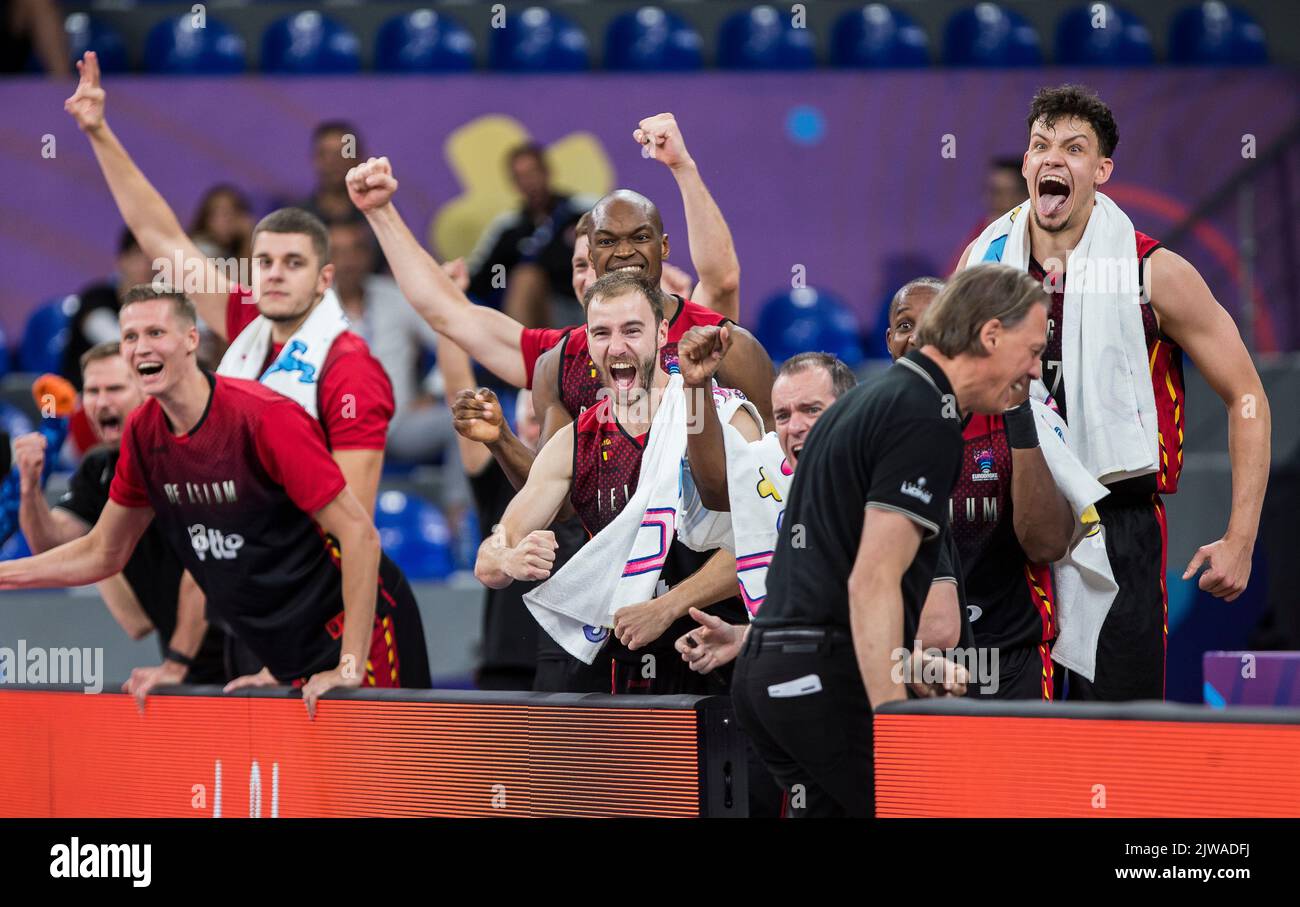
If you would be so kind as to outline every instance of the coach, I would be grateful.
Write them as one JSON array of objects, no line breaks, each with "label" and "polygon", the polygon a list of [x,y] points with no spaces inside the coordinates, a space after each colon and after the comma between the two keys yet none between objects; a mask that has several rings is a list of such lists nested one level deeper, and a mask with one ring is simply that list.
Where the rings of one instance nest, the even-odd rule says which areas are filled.
[{"label": "coach", "polygon": [[940,537],[963,448],[962,421],[969,412],[1000,413],[1041,369],[1039,359],[1046,342],[1048,297],[1039,283],[1010,267],[988,264],[961,273],[931,306],[914,350],[876,378],[847,392],[816,422],[800,459],[767,581],[767,595],[736,666],[733,699],[740,723],[785,791],[789,816],[871,816],[874,811],[872,756],[872,709],[906,696],[907,665],[896,663],[893,653],[912,650],[919,618],[939,558]]}]

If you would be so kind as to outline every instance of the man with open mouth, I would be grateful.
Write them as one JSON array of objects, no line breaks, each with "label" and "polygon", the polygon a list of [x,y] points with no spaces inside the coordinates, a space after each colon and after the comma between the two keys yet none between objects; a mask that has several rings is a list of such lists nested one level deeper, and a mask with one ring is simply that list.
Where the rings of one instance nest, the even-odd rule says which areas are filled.
[{"label": "man with open mouth", "polygon": [[[149,526],[121,572],[96,585],[111,614],[127,634],[136,640],[156,629],[163,660],[159,666],[135,669],[123,689],[142,698],[155,686],[168,683],[223,684],[232,679],[224,659],[225,635],[219,627],[204,624],[204,596],[167,544],[158,526]],[[31,549],[36,555],[88,534],[109,501],[109,491],[120,455],[120,446],[127,419],[145,401],[139,382],[123,357],[117,340],[95,345],[80,357],[83,408],[100,444],[88,452],[69,481],[69,489],[53,509],[47,503],[38,480],[47,454],[44,436],[35,432],[18,438],[14,445],[23,480],[19,522]]]},{"label": "man with open mouth", "polygon": [[[1071,429],[1072,447],[1084,436],[1074,421],[1087,415],[1076,399],[1116,379],[1118,363],[1101,358],[1077,363],[1076,387],[1069,386],[1067,350],[1084,349],[1077,326],[1087,322],[1083,301],[1101,273],[1135,274],[1137,287],[1119,287],[1139,307],[1146,362],[1132,366],[1134,389],[1122,396],[1141,401],[1154,392],[1154,412],[1142,428],[1155,436],[1146,468],[1096,475],[1110,493],[1097,504],[1109,559],[1119,589],[1102,627],[1092,682],[1072,670],[1068,676],[1069,698],[1116,700],[1163,699],[1168,628],[1166,579],[1167,537],[1162,495],[1176,493],[1182,463],[1183,433],[1186,422],[1182,359],[1185,350],[1227,409],[1233,504],[1224,536],[1199,548],[1182,576],[1189,580],[1205,567],[1198,588],[1231,603],[1247,586],[1270,463],[1271,413],[1261,381],[1236,326],[1192,265],[1148,235],[1134,229],[1127,248],[1136,250],[1136,261],[1089,258],[1084,273],[1067,276],[1066,263],[1088,237],[1090,222],[1119,209],[1097,191],[1111,178],[1119,131],[1110,108],[1087,87],[1066,85],[1039,90],[1031,102],[1022,172],[1029,186],[1029,200],[1007,216],[1028,218],[1025,268],[1051,291],[1048,343],[1042,359],[1043,382]],[[992,242],[982,256],[973,254],[984,236],[968,245],[958,269],[989,260],[1005,261],[1024,252]],[[1092,342],[1092,349],[1109,348],[1105,342]],[[1138,424],[1138,413],[1121,421]],[[1121,396],[1111,390],[1106,405]]]},{"label": "man with open mouth", "polygon": [[332,688],[428,686],[427,652],[410,587],[396,582],[369,514],[358,502],[326,446],[321,426],[294,400],[253,381],[202,372],[195,357],[199,343],[194,306],[183,293],[141,285],[127,292],[121,313],[122,353],[148,398],[127,421],[107,504],[88,534],[34,557],[0,564],[0,589],[73,586],[100,581],[122,570],[146,529],[155,521],[167,543],[206,595],[207,607],[266,666],[261,673],[237,678],[225,690],[278,683],[299,686],[311,715],[320,696]]},{"label": "man with open mouth", "polygon": [[[592,284],[585,299],[592,360],[605,392],[595,405],[562,429],[542,448],[523,488],[510,504],[493,534],[481,545],[475,575],[490,588],[502,588],[512,582],[548,579],[555,564],[556,539],[548,528],[567,501],[593,537],[614,520],[636,493],[651,426],[669,379],[661,356],[669,331],[657,282],[637,274],[611,273]],[[744,620],[744,608],[736,594],[735,563],[721,551],[700,568],[697,554],[673,537],[660,576],[660,593],[653,600],[619,609],[613,616],[613,636],[598,656],[610,659],[610,693],[721,693],[726,677],[702,677],[690,671],[672,649],[674,640],[691,627],[690,608],[707,609],[735,623]],[[759,425],[742,409],[731,422],[749,440],[758,439]]]}]

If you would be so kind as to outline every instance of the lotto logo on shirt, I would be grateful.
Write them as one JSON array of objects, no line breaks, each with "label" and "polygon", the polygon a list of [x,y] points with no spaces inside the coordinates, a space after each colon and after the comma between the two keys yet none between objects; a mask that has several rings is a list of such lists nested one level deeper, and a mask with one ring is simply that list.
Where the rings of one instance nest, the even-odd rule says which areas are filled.
[{"label": "lotto logo on shirt", "polygon": [[192,546],[200,561],[205,561],[210,554],[215,560],[234,559],[244,544],[243,536],[236,534],[226,534],[217,529],[209,529],[200,523],[188,528]]}]

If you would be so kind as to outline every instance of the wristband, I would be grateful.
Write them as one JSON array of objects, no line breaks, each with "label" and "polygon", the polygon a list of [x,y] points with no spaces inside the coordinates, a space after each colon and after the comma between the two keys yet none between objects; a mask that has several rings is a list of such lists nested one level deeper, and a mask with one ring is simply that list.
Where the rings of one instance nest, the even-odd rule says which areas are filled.
[{"label": "wristband", "polygon": [[188,668],[192,667],[193,663],[193,658],[183,654],[168,645],[164,653],[164,660],[172,661]]},{"label": "wristband", "polygon": [[1035,419],[1030,400],[1003,412],[1003,419],[1009,446],[1013,449],[1031,449],[1039,447],[1039,439]]}]

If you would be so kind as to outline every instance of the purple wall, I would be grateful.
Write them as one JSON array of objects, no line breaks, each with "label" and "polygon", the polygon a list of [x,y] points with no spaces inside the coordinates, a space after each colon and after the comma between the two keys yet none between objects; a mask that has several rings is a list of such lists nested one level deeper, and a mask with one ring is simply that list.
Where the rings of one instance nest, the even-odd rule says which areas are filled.
[{"label": "purple wall", "polygon": [[[602,140],[618,181],[658,200],[681,257],[686,253],[681,206],[671,177],[662,166],[642,159],[629,135],[639,117],[667,110],[676,113],[689,146],[735,233],[742,266],[745,315],[752,321],[763,298],[789,285],[792,265],[805,265],[809,285],[831,290],[871,320],[885,294],[920,267],[946,271],[980,216],[983,168],[990,155],[1023,152],[1027,103],[1036,86],[1074,80],[1092,84],[1114,108],[1122,132],[1110,191],[1141,230],[1160,237],[1188,209],[1242,166],[1242,134],[1253,133],[1262,151],[1300,114],[1296,75],[1282,70],[1162,69],[1132,72],[1059,70],[858,74],[513,77],[250,79],[113,79],[107,86],[109,119],[126,146],[187,223],[200,194],[215,181],[234,181],[262,203],[306,190],[308,131],[320,119],[343,116],[357,123],[371,152],[390,155],[402,182],[398,205],[421,236],[436,207],[461,191],[443,158],[442,143],[449,131],[485,113],[509,114],[545,143],[582,129]],[[0,324],[13,338],[33,305],[109,272],[120,221],[85,141],[61,106],[72,87],[25,80],[0,81],[0,145],[5,177],[0,203],[4,280],[0,293]],[[1261,237],[1263,297],[1271,302],[1276,344],[1297,347],[1293,268],[1274,250],[1297,247],[1296,226],[1278,214],[1278,228]],[[1236,234],[1229,205],[1204,236],[1177,249],[1203,270],[1220,300],[1234,310],[1237,294],[1229,270]],[[803,104],[820,111],[825,134],[817,144],[799,144],[787,129],[788,115]],[[41,158],[42,135],[57,136],[57,157]],[[941,136],[956,136],[957,158],[941,158]]]}]

